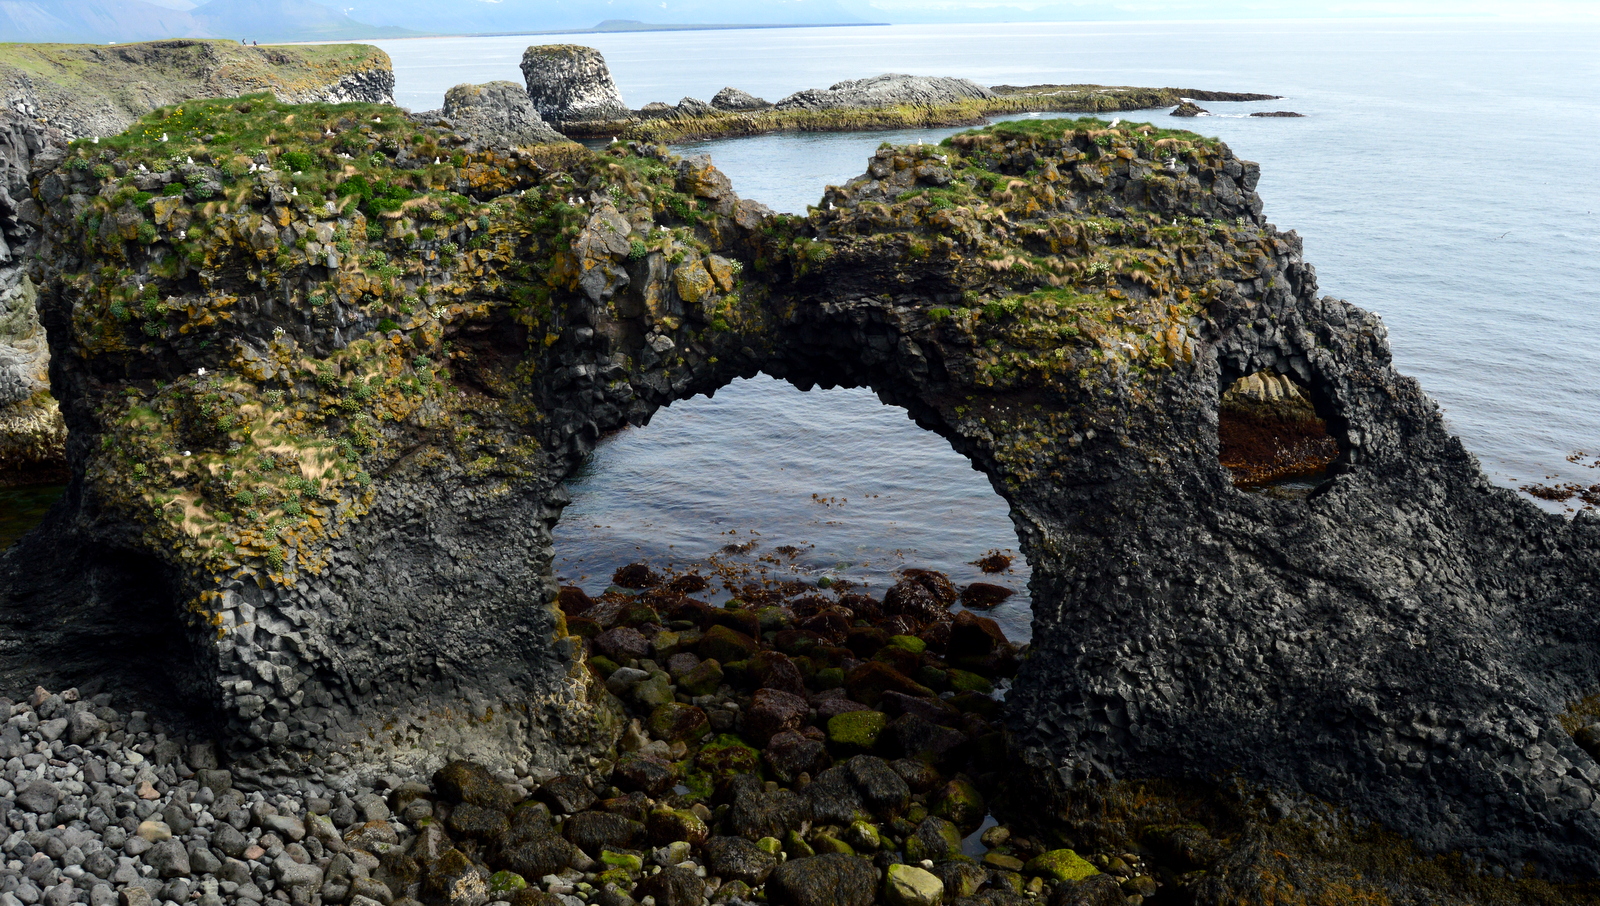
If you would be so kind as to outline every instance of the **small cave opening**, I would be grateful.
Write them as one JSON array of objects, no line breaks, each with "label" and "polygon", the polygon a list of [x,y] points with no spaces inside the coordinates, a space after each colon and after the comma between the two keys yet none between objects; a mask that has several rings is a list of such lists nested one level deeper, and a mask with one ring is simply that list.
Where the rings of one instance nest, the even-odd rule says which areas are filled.
[{"label": "small cave opening", "polygon": [[1228,470],[1237,488],[1286,499],[1305,498],[1328,476],[1330,468],[1340,456],[1340,445],[1328,429],[1328,422],[1317,410],[1312,392],[1291,376],[1271,371],[1259,371],[1239,378],[1226,386],[1220,395],[1218,417],[1219,461]]},{"label": "small cave opening", "polygon": [[983,475],[942,437],[918,427],[902,408],[883,404],[869,388],[800,390],[788,382],[760,375],[666,407],[644,428],[629,428],[602,439],[590,458],[565,484],[572,501],[555,527],[554,573],[570,599],[576,587],[592,600],[623,596],[683,594],[716,608],[753,609],[773,604],[793,610],[797,621],[805,609],[865,595],[882,604],[907,577],[919,577],[953,613],[969,609],[996,622],[1009,640],[1021,643],[1031,638],[1030,568],[1019,551],[1008,505]]}]

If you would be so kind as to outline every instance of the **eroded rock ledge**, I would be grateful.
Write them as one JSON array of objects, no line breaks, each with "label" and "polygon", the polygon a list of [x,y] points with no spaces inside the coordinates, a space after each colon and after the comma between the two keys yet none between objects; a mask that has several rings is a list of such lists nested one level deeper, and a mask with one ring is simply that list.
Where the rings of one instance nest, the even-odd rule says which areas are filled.
[{"label": "eroded rock ledge", "polygon": [[[1262,221],[1256,166],[1193,134],[1087,121],[1003,125],[935,146],[883,150],[807,219],[775,216],[736,195],[712,165],[645,145],[495,151],[380,106],[285,106],[258,98],[187,104],[101,146],[76,145],[35,183],[48,237],[34,275],[53,347],[52,382],[71,430],[72,488],[45,528],[5,554],[1,592],[8,678],[172,671],[248,770],[379,760],[421,770],[449,751],[560,764],[617,731],[551,604],[550,529],[565,502],[558,486],[607,430],[647,421],[656,408],[763,370],[799,385],[868,385],[968,456],[1008,500],[1033,574],[1035,645],[1011,695],[1011,748],[1067,804],[1139,777],[1240,778],[1338,802],[1427,845],[1586,875],[1600,869],[1599,768],[1560,725],[1566,703],[1595,688],[1598,519],[1556,520],[1488,484],[1415,383],[1394,373],[1379,319],[1318,292],[1297,238]],[[1257,371],[1289,376],[1304,390],[1342,450],[1332,478],[1303,502],[1240,493],[1217,458],[1220,390]],[[259,158],[202,137],[267,129],[276,142]],[[167,645],[141,667],[128,638]]]}]

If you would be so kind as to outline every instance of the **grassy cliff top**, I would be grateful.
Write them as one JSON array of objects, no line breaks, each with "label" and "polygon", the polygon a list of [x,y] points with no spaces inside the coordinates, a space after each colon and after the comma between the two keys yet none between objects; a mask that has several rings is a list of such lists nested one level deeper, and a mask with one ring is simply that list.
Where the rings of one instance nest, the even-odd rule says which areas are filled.
[{"label": "grassy cliff top", "polygon": [[308,101],[326,98],[330,87],[351,76],[365,74],[387,76],[392,66],[386,53],[374,46],[355,44],[308,46],[245,46],[229,40],[182,39],[118,45],[49,44],[0,44],[0,82],[13,88],[12,106],[75,135],[113,135],[155,107],[194,98],[231,96],[268,90],[286,101]]}]

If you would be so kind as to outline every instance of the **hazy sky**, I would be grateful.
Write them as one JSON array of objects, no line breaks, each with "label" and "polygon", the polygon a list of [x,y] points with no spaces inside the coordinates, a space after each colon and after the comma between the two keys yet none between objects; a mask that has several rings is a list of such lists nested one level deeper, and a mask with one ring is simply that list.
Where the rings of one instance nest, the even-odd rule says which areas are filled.
[{"label": "hazy sky", "polygon": [[1569,19],[1600,18],[1600,0],[1419,0],[1093,0],[1083,3],[1064,3],[1047,0],[867,0],[870,7],[889,15],[1008,8],[1044,12],[1052,9],[1071,10],[1074,6],[1108,8],[1128,13],[1133,18],[1186,18],[1199,19],[1230,18],[1372,17],[1412,16],[1421,17],[1484,17],[1518,19]]}]

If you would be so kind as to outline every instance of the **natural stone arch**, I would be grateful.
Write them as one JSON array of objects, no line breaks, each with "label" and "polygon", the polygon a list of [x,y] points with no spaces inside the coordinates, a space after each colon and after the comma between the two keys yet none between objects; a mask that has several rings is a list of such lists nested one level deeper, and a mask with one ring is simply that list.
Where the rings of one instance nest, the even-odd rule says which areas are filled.
[{"label": "natural stone arch", "polygon": [[[49,651],[62,635],[29,624],[70,617],[90,637],[117,618],[119,600],[72,579],[69,557],[109,549],[157,560],[187,624],[197,682],[246,768],[265,769],[311,753],[313,769],[346,770],[325,753],[420,769],[452,751],[554,767],[605,746],[616,722],[577,664],[549,601],[549,529],[562,504],[557,482],[608,428],[645,421],[655,408],[763,369],[796,383],[868,385],[969,456],[1011,504],[1033,573],[1035,648],[1010,698],[1012,741],[1041,784],[1072,798],[1127,778],[1238,773],[1246,780],[1336,800],[1441,849],[1467,849],[1577,872],[1596,870],[1600,768],[1559,726],[1565,703],[1600,685],[1595,649],[1600,521],[1555,522],[1488,484],[1416,384],[1392,371],[1381,322],[1351,305],[1320,296],[1297,239],[1263,222],[1253,168],[1218,143],[1143,127],[1035,123],[956,138],[948,147],[886,148],[809,218],[778,218],[738,198],[706,160],[679,161],[653,148],[502,150],[464,143],[459,162],[421,167],[426,192],[369,234],[366,215],[291,199],[277,170],[232,176],[237,208],[173,203],[203,237],[193,265],[138,244],[111,178],[66,165],[38,181],[49,240],[36,274],[75,479],[49,530],[5,555],[10,633]],[[1238,493],[1216,459],[1216,402],[1224,378],[1270,368],[1300,376],[1344,449],[1346,470],[1306,503]],[[350,125],[301,107],[302,143],[321,154],[333,125],[383,151],[392,125]],[[282,220],[305,226],[306,255],[277,250]],[[412,125],[426,160],[454,138]],[[116,314],[126,292],[140,300],[151,276],[156,306]],[[404,212],[434,205],[446,237]],[[407,266],[387,278],[372,251],[401,256]]]}]

